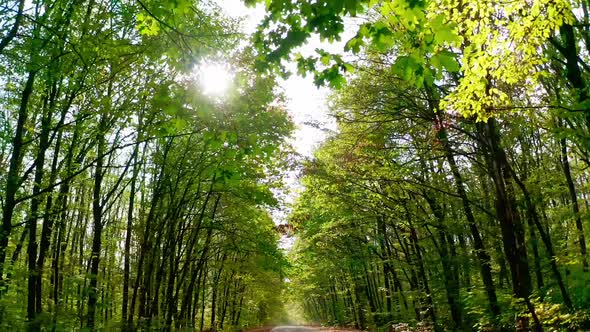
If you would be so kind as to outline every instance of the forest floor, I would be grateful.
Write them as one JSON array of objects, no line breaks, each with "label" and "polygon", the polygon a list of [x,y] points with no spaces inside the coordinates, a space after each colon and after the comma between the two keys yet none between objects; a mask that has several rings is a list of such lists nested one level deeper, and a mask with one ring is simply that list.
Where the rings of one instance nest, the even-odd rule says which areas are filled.
[{"label": "forest floor", "polygon": [[[330,327],[310,326],[270,326],[268,327],[262,327],[254,329],[245,330],[244,332],[307,332],[320,331],[343,332],[361,332],[360,330],[349,328]],[[391,331],[398,332],[430,332],[434,330],[426,326],[422,326],[415,329],[411,328],[408,324],[402,323],[391,325]]]}]

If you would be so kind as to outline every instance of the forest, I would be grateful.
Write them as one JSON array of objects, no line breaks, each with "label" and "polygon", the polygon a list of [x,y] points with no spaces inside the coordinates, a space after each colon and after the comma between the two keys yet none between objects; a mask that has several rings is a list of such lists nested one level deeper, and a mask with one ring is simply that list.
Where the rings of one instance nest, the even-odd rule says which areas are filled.
[{"label": "forest", "polygon": [[[590,220],[590,0],[243,0],[244,5],[264,11],[253,34],[243,32],[240,20],[225,14],[220,5],[226,0],[0,0],[0,331],[246,331],[253,328],[291,323],[347,328],[366,331],[590,331],[590,269],[586,237]],[[329,87],[329,115],[335,124],[310,157],[298,154],[292,145],[296,125],[279,82],[293,75],[311,77],[317,86]],[[232,71],[232,87],[221,96],[210,95],[198,84],[199,68],[219,60]],[[343,45],[339,53],[320,48],[304,53],[307,44],[315,40]],[[296,189],[287,183],[297,173]],[[289,247],[281,245],[287,237],[294,241]]]}]

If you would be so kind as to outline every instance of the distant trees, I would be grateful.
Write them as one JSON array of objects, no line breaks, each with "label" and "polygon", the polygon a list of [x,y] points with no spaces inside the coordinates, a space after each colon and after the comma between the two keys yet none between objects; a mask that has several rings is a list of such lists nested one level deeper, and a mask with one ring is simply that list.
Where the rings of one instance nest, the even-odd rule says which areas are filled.
[{"label": "distant trees", "polygon": [[[155,1],[122,2],[96,1],[42,1],[38,2],[4,1],[1,6],[0,43],[1,111],[0,162],[6,171],[0,175],[2,220],[0,231],[0,327],[11,330],[128,328],[163,328],[185,327],[218,329],[261,324],[282,309],[279,305],[267,310],[280,294],[285,258],[276,246],[277,236],[266,208],[277,203],[270,190],[281,185],[274,172],[283,167],[292,125],[273,89],[275,81],[254,74],[247,50],[239,53],[229,48],[238,38],[233,22],[218,15],[210,4],[182,1],[168,4]],[[220,52],[234,52],[238,86],[222,101],[203,96],[187,76],[200,58]]]},{"label": "distant trees", "polygon": [[[304,169],[304,190],[290,218],[298,230],[299,239],[293,253],[299,271],[293,281],[310,319],[331,324],[353,324],[357,326],[379,326],[394,322],[423,321],[460,330],[472,326],[489,327],[512,326],[515,313],[522,313],[519,328],[578,327],[587,325],[584,281],[587,276],[578,243],[577,230],[566,178],[560,140],[550,128],[555,124],[553,114],[546,112],[510,113],[486,124],[468,121],[433,111],[436,100],[423,89],[412,88],[389,71],[384,64],[360,67],[358,77],[336,95],[335,114],[340,128],[316,153]],[[577,159],[576,178],[585,179],[583,167]]]},{"label": "distant trees", "polygon": [[[290,2],[278,0],[268,3],[269,12],[256,39],[262,67],[281,73],[281,59],[296,59],[300,72],[313,74],[317,83],[343,88],[334,95],[333,113],[339,128],[308,162],[303,172],[304,190],[291,217],[300,238],[295,255],[301,273],[294,279],[308,317],[320,322],[375,328],[395,322],[425,321],[437,328],[450,327],[454,330],[515,328],[519,330],[541,330],[545,327],[575,329],[588,324],[588,304],[585,298],[588,265],[585,231],[587,227],[587,169],[587,60],[585,56],[588,14],[587,3],[568,1],[530,1],[526,2],[404,1]],[[361,15],[355,36],[346,42],[347,56],[318,50],[317,56],[291,56],[292,51],[314,34],[331,41],[341,37],[346,17]]]}]

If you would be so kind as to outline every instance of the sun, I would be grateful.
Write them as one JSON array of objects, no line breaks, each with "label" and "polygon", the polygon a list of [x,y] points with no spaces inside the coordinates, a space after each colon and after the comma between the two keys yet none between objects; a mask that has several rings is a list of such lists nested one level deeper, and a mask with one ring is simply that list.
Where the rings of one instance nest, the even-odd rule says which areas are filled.
[{"label": "sun", "polygon": [[216,97],[222,97],[228,92],[233,80],[233,75],[228,65],[220,63],[212,63],[206,62],[200,64],[196,69],[198,80],[204,94]]}]

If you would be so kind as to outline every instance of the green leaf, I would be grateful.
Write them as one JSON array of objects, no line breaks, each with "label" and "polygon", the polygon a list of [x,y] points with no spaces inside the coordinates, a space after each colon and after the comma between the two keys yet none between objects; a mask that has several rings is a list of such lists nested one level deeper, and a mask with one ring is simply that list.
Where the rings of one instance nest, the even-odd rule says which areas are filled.
[{"label": "green leaf", "polygon": [[451,52],[446,51],[442,51],[437,54],[432,58],[436,58],[441,65],[449,72],[459,72],[461,68],[461,67],[456,59],[456,55]]},{"label": "green leaf", "polygon": [[461,41],[461,39],[454,30],[454,26],[450,25],[444,25],[439,29],[435,31],[434,30],[434,35],[435,43],[439,45],[443,45],[445,42],[451,45]]},{"label": "green leaf", "polygon": [[414,84],[418,83],[417,76],[422,67],[416,60],[413,56],[399,56],[396,60],[393,66],[392,65],[392,70],[394,73],[410,83]]}]

